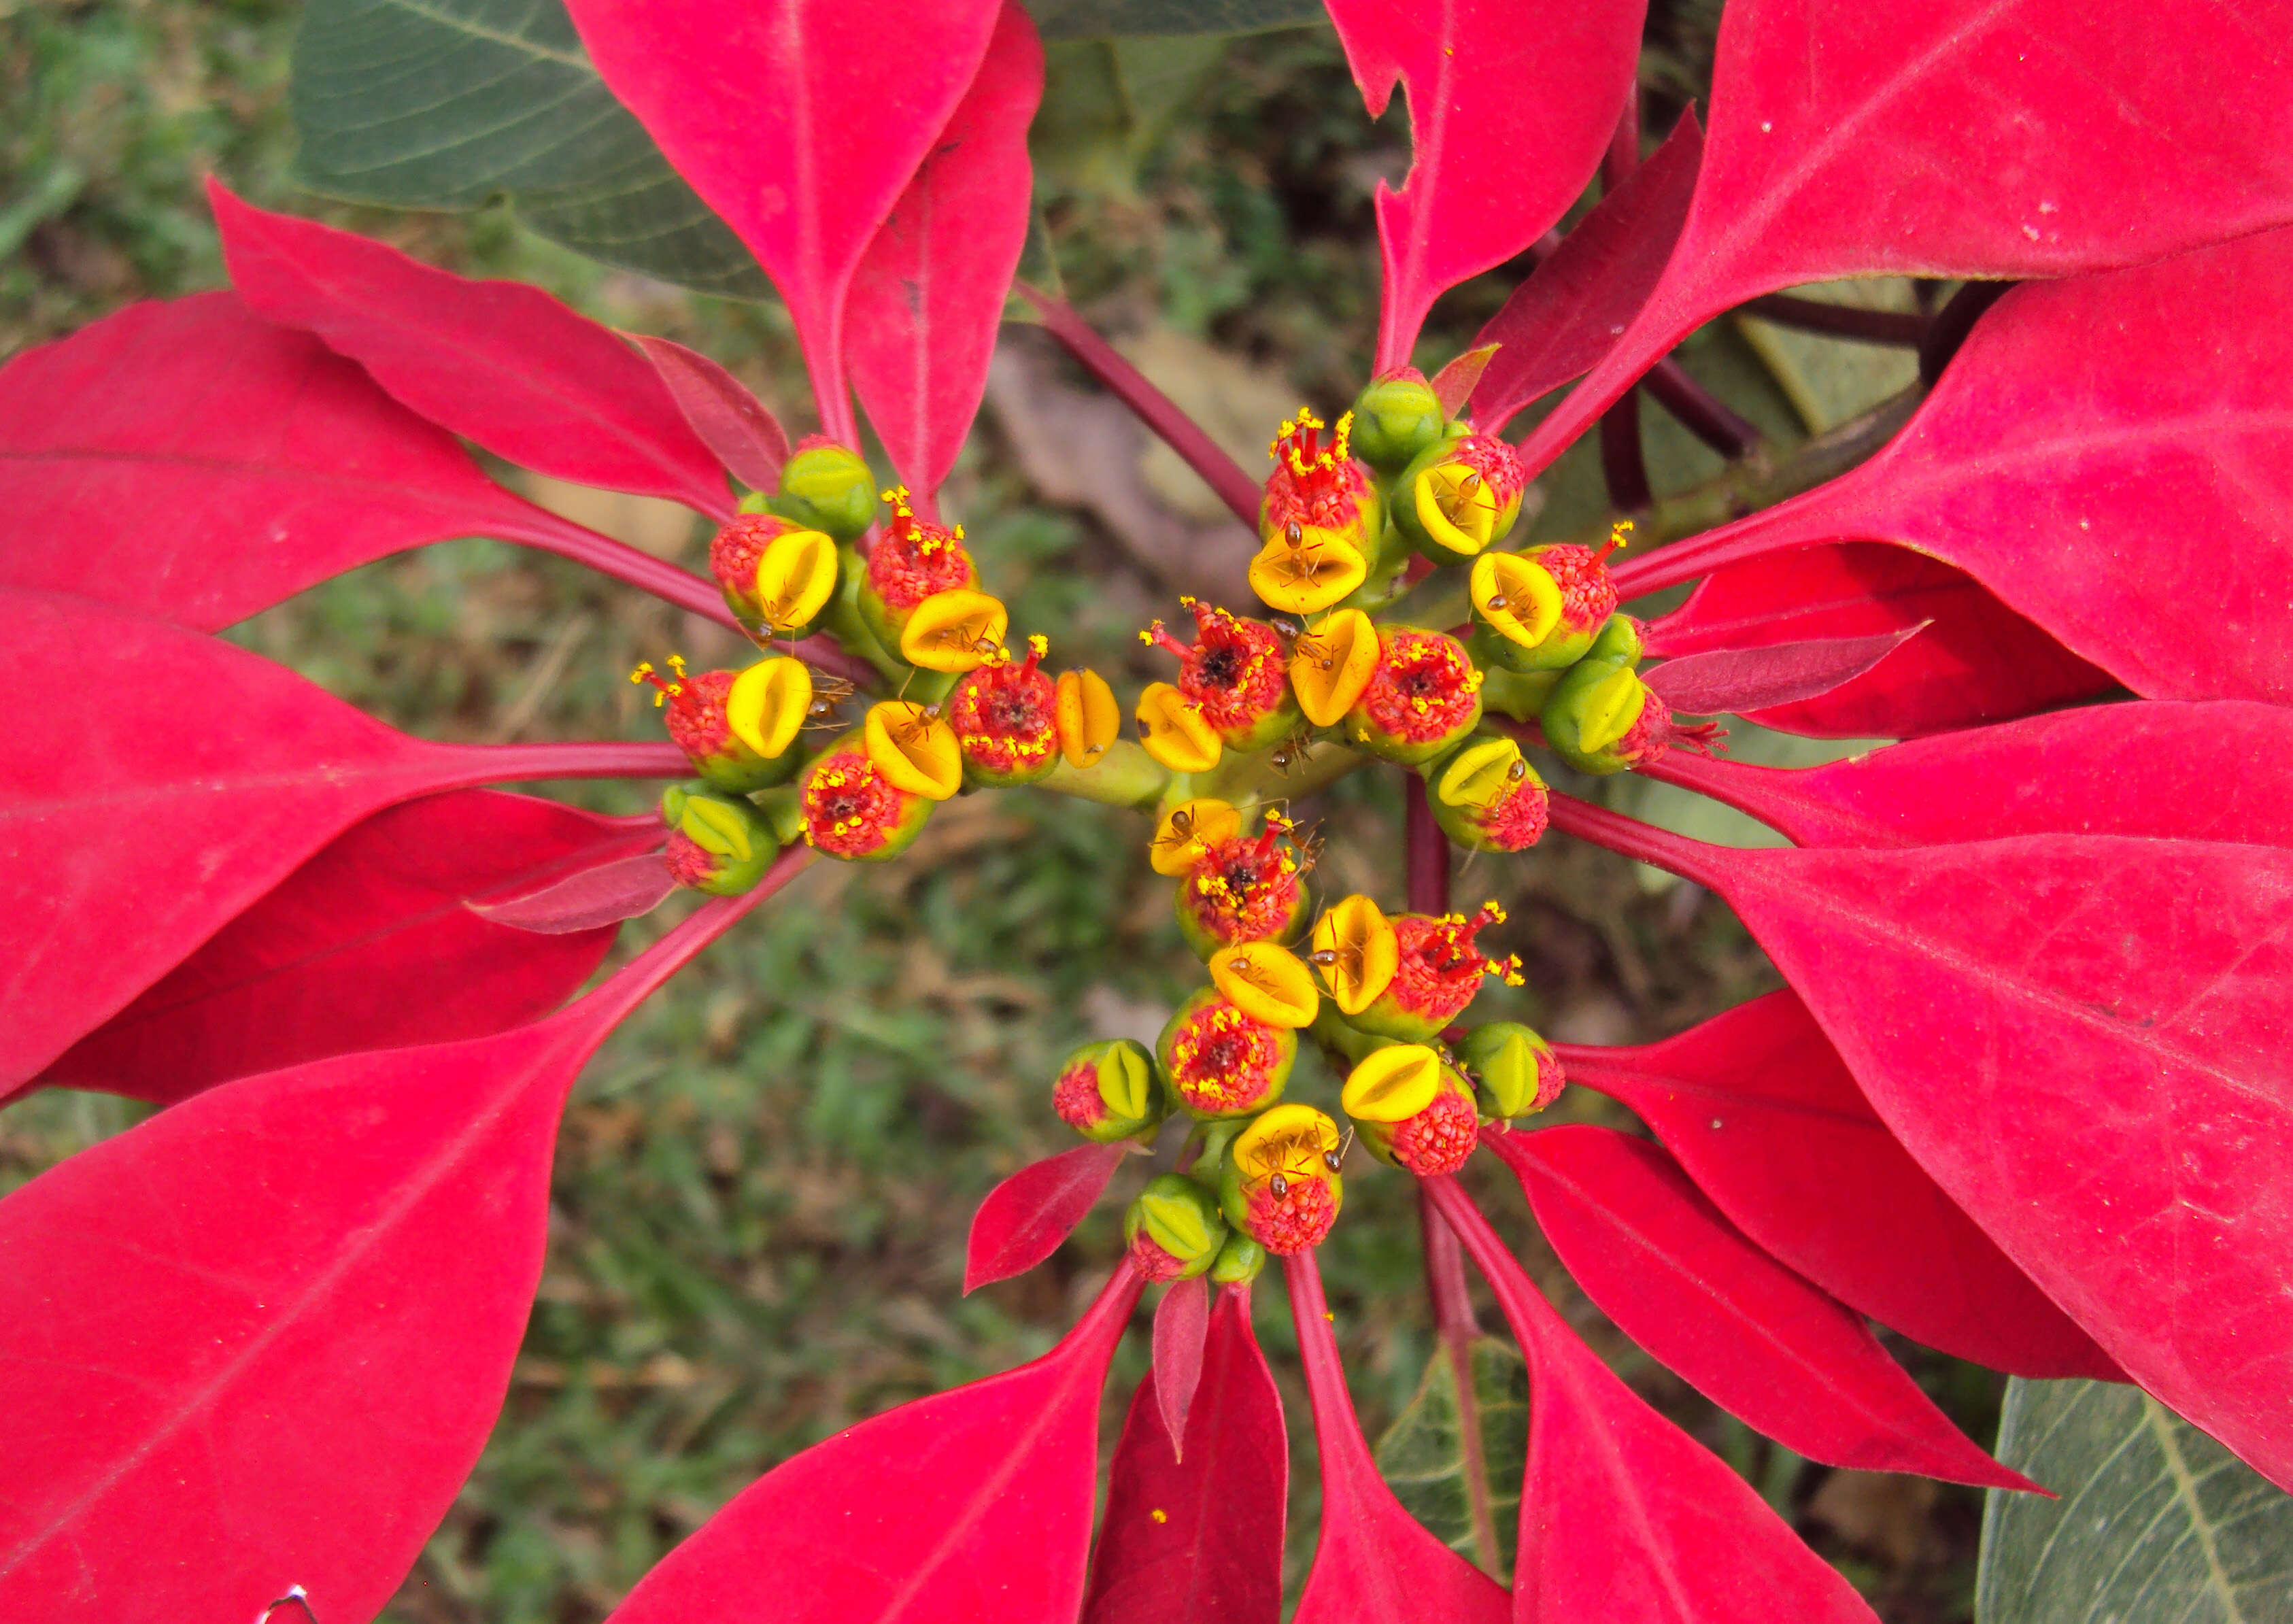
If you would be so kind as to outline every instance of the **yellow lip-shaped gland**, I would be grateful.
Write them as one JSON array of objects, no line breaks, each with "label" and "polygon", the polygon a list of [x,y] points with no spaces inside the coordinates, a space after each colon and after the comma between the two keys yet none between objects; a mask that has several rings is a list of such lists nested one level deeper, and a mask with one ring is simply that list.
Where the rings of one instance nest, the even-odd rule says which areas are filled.
[{"label": "yellow lip-shaped gland", "polygon": [[1398,970],[1398,940],[1391,926],[1373,898],[1357,893],[1342,899],[1317,919],[1312,933],[1313,958],[1341,1012],[1349,1016],[1363,1012],[1385,991]]},{"label": "yellow lip-shaped gland", "polygon": [[1430,1107],[1440,1092],[1441,1061],[1433,1050],[1420,1044],[1398,1044],[1373,1052],[1357,1065],[1343,1085],[1341,1105],[1346,1114],[1357,1121],[1392,1124],[1407,1120]]},{"label": "yellow lip-shaped gland", "polygon": [[757,597],[763,620],[778,633],[807,625],[822,613],[837,585],[839,564],[836,544],[831,537],[816,530],[798,530],[782,533],[767,544],[757,567]]},{"label": "yellow lip-shaped gland", "polygon": [[1532,783],[1542,788],[1542,782],[1525,759],[1518,743],[1509,738],[1485,739],[1458,752],[1440,773],[1434,785],[1435,797],[1443,804],[1457,808],[1486,811],[1498,806],[1522,787]]},{"label": "yellow lip-shaped gland", "polygon": [[1241,832],[1241,813],[1227,801],[1212,798],[1198,798],[1179,802],[1162,815],[1149,848],[1150,865],[1157,873],[1179,878],[1190,873],[1211,844],[1232,839]]},{"label": "yellow lip-shaped gland", "polygon": [[1315,726],[1335,726],[1353,706],[1373,677],[1381,648],[1374,625],[1364,611],[1351,609],[1337,611],[1294,643],[1288,671],[1300,710]]},{"label": "yellow lip-shaped gland", "polygon": [[1231,1149],[1237,1168],[1252,1181],[1262,1181],[1279,1172],[1296,1176],[1326,1176],[1330,1171],[1322,1158],[1336,1152],[1341,1141],[1333,1119],[1315,1108],[1295,1103],[1277,1104],[1259,1116],[1234,1140]]},{"label": "yellow lip-shaped gland", "polygon": [[900,655],[913,666],[941,672],[957,673],[975,670],[1000,653],[1009,623],[1005,605],[991,596],[966,589],[956,589],[931,595],[916,605],[900,636]]},{"label": "yellow lip-shaped gland", "polygon": [[1582,699],[1579,712],[1582,718],[1579,748],[1587,753],[1597,751],[1622,738],[1639,719],[1648,700],[1648,691],[1636,672],[1628,667],[1622,667],[1596,685]]},{"label": "yellow lip-shaped gland", "polygon": [[1173,684],[1151,683],[1141,695],[1135,713],[1143,746],[1151,758],[1173,772],[1192,773],[1206,771],[1216,766],[1223,754],[1223,743],[1197,704],[1188,700]]},{"label": "yellow lip-shaped gland", "polygon": [[1080,768],[1096,766],[1120,733],[1120,710],[1111,688],[1103,678],[1088,669],[1060,673],[1056,683],[1055,724],[1061,753],[1068,765]]},{"label": "yellow lip-shaped gland", "polygon": [[1462,558],[1480,553],[1494,538],[1502,508],[1489,481],[1468,463],[1454,461],[1437,465],[1424,471],[1414,483],[1414,503],[1417,517],[1435,543]]},{"label": "yellow lip-shaped gland", "polygon": [[725,722],[734,736],[762,758],[777,759],[792,745],[806,721],[815,694],[809,669],[795,658],[775,657],[754,664],[738,674],[726,694]]},{"label": "yellow lip-shaped gland", "polygon": [[1264,545],[1249,567],[1248,575],[1252,589],[1263,601],[1275,609],[1295,613],[1313,613],[1337,603],[1361,585],[1367,574],[1367,563],[1358,548],[1333,532],[1310,526],[1303,528],[1298,544],[1279,534]]},{"label": "yellow lip-shaped gland", "polygon": [[1485,553],[1475,561],[1469,577],[1470,597],[1480,619],[1508,641],[1527,648],[1543,644],[1560,623],[1564,604],[1559,584],[1542,565],[1518,554]]},{"label": "yellow lip-shaped gland", "polygon": [[1320,994],[1306,964],[1289,951],[1268,941],[1232,945],[1211,955],[1208,967],[1215,986],[1231,1004],[1268,1025],[1294,1029],[1310,1025],[1318,1010]]},{"label": "yellow lip-shaped gland", "polygon": [[960,741],[952,727],[928,707],[895,699],[871,706],[863,725],[865,754],[885,780],[897,789],[936,800],[946,800],[960,789],[963,765]]}]

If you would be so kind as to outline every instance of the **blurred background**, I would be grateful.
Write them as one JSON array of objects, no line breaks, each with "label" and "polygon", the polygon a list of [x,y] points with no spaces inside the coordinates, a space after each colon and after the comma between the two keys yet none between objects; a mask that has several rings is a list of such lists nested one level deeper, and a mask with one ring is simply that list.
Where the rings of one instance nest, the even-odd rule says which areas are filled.
[{"label": "blurred background", "polygon": [[[1032,1274],[961,1297],[962,1238],[980,1196],[1015,1168],[1073,1143],[1048,1108],[1057,1059],[1090,1036],[1152,1036],[1202,971],[1179,938],[1137,815],[1005,792],[945,806],[906,860],[880,869],[819,865],[641,1011],[583,1075],[558,1149],[547,1269],[503,1420],[479,1468],[387,1615],[396,1624],[583,1624],[602,1618],[652,1562],[766,1467],[860,1417],[1042,1352],[1106,1277],[1138,1162],[1063,1251]],[[1276,419],[1303,402],[1334,416],[1364,378],[1377,313],[1373,187],[1407,170],[1402,110],[1368,121],[1326,26],[1233,38],[1057,43],[1037,136],[1038,191],[1069,297],[1254,470]],[[458,272],[533,280],[614,327],[668,335],[723,361],[798,429],[809,410],[785,313],[611,270],[527,231],[500,204],[456,215],[360,208],[298,187],[287,86],[301,6],[290,0],[0,0],[0,358],[128,304],[224,284],[199,182],[212,172],[252,201],[368,233]],[[631,665],[676,651],[703,668],[740,655],[731,635],[555,558],[473,540],[384,562],[331,582],[228,634],[410,732],[473,742],[659,736]],[[1246,540],[1208,491],[1033,330],[1009,326],[977,430],[945,498],[1020,628],[1047,631],[1059,662],[1097,665],[1126,695],[1159,671],[1134,633],[1186,590],[1237,598]],[[1778,982],[1726,908],[1698,889],[1559,837],[1520,857],[1466,865],[1458,901],[1503,898],[1527,983],[1476,1005],[1579,1043],[1664,1037]],[[1981,1499],[1973,1490],[1814,1466],[1754,1435],[1653,1364],[1585,1303],[1536,1238],[1509,1179],[1466,1173],[1565,1314],[1636,1388],[1735,1465],[1893,1621],[1968,1619]],[[1442,1525],[1440,1395],[1422,1401],[1431,1342],[1408,1181],[1357,1157],[1345,1214],[1323,1257],[1357,1402],[1411,1505]],[[1782,451],[1911,384],[1909,356],[1729,321],[1697,335],[1682,359]],[[1325,883],[1400,903],[1398,780],[1362,773],[1301,810],[1326,830]],[[53,1092],[0,1114],[0,1190],[139,1118],[141,1106]],[[1647,131],[1660,136],[1707,79],[1717,0],[1658,0],[1642,72]],[[708,530],[685,509],[499,471],[532,497],[658,555],[700,567]],[[1316,1514],[1311,1438],[1278,1286],[1269,1279],[1258,1318],[1293,1425],[1292,1587],[1310,1558]],[[1922,1384],[1981,1441],[1996,1430],[1999,1378],[1890,1338]],[[1479,278],[1438,305],[1419,357],[1430,369],[1463,347],[1527,268]],[[1574,453],[1540,485],[1539,536],[1573,535],[1601,521],[1598,459]],[[1658,494],[1711,481],[1721,461],[1652,408],[1643,418]],[[1740,819],[1630,783],[1610,798],[1709,838],[1753,839]],[[1122,1349],[1106,1405],[1109,1443],[1146,1354],[1140,1336]],[[1620,1107],[1572,1090],[1552,1115],[1630,1125]],[[1812,759],[1804,743],[1738,730],[1738,756]],[[617,811],[643,809],[634,786],[553,790]],[[619,961],[679,916],[676,903],[627,929]],[[1335,1081],[1305,1058],[1294,1095],[1333,1103]],[[1493,1354],[1499,1392],[1519,1373]]]}]

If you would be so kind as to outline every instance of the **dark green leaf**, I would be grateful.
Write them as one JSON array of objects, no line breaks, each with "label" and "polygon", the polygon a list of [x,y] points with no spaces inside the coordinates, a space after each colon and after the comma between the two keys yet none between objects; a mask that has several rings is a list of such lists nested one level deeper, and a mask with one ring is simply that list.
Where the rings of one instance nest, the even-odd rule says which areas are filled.
[{"label": "dark green leaf", "polygon": [[2061,1493],[2058,1501],[1991,1490],[1985,1516],[1977,1599],[1981,1624],[2293,1624],[2293,1501],[2218,1443],[2132,1386],[2083,1381],[2025,1381],[2009,1383],[1997,1452],[1998,1458]]},{"label": "dark green leaf", "polygon": [[417,208],[472,209],[503,197],[534,231],[601,261],[710,293],[750,298],[772,297],[770,285],[747,248],[675,173],[636,119],[617,103],[590,64],[560,0],[310,0],[292,56],[291,108],[301,138],[297,178],[313,190],[357,201]]},{"label": "dark green leaf", "polygon": [[1169,35],[1247,33],[1319,21],[1326,16],[1321,0],[1025,0],[1044,37],[1048,40]]},{"label": "dark green leaf", "polygon": [[[1415,1397],[1379,1441],[1374,1452],[1381,1473],[1404,1506],[1438,1537],[1470,1561],[1479,1562],[1466,1462],[1461,1441],[1454,1369],[1446,1352],[1437,1349]],[[1509,1574],[1514,1558],[1519,1500],[1527,1447],[1528,1390],[1526,1363],[1511,1344],[1483,1336],[1471,1344],[1471,1357],[1490,1514],[1503,1564]]]}]

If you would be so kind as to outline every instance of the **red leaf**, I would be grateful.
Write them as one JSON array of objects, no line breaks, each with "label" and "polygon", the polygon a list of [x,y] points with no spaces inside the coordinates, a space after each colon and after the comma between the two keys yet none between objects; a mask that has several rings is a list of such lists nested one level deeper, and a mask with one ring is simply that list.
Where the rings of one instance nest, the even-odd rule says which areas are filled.
[{"label": "red leaf", "polygon": [[733,512],[722,470],[654,371],[616,335],[538,288],[513,280],[473,280],[422,264],[383,243],[311,222],[251,207],[210,177],[207,189],[233,286],[251,310],[280,325],[310,332],[360,365],[392,396],[424,417],[515,464],[579,483],[668,498],[722,520]]},{"label": "red leaf", "polygon": [[1740,1005],[1664,1043],[1640,1048],[1559,1047],[1570,1078],[1625,1102],[1646,1122],[1708,1197],[1759,1246],[1828,1292],[1896,1330],[1950,1354],[2025,1376],[2127,1378],[2022,1271],[1894,1140],[1796,995],[1787,988]]},{"label": "red leaf", "polygon": [[1209,1315],[1208,1287],[1200,1276],[1173,1283],[1157,1307],[1154,1320],[1153,1358],[1159,1408],[1168,1437],[1175,1447],[1187,1437],[1187,1417],[1201,1377]]},{"label": "red leaf", "polygon": [[1408,0],[1332,0],[1328,8],[1372,118],[1382,115],[1397,82],[1406,86],[1414,143],[1413,167],[1398,194],[1381,181],[1375,195],[1384,272],[1377,374],[1406,365],[1427,312],[1441,292],[1519,253],[1558,220],[1590,180],[1627,102],[1638,59],[1646,0],[1602,0],[1541,9],[1532,20],[1503,5],[1422,5]]},{"label": "red leaf", "polygon": [[672,745],[458,747],[410,738],[384,727],[280,667],[218,640],[73,598],[0,589],[0,639],[25,670],[72,673],[70,694],[21,707],[0,739],[0,915],[10,935],[0,976],[0,1094],[38,1073],[344,831],[379,809],[432,792],[523,778],[683,773],[685,758]]},{"label": "red leaf", "polygon": [[2293,1485],[2293,1299],[2281,1290],[2281,1261],[2293,1246],[2293,1091],[2281,1042],[2293,1006],[2293,849],[2262,846],[2104,836],[2043,835],[1897,850],[1728,850],[1680,839],[1556,794],[1553,823],[1701,881],[1723,894],[1808,1003],[1875,1108],[1937,1181],[2135,1380],[2281,1485]]},{"label": "red leaf", "polygon": [[[529,933],[554,935],[581,933],[647,914],[677,889],[659,851],[643,851],[597,864],[530,892],[498,902],[466,901],[466,908],[484,920]],[[658,842],[657,827],[647,838]]]},{"label": "red leaf", "polygon": [[1811,1552],[1744,1480],[1641,1400],[1565,1327],[1462,1190],[1446,1178],[1426,1181],[1433,1198],[1487,1279],[1531,1366],[1530,1443],[1522,1503],[1512,1617],[1519,1624],[1580,1624],[1588,1619],[1647,1620],[1653,1624],[1769,1624],[1772,1620],[1873,1624],[1875,1616],[1841,1575]]},{"label": "red leaf", "polygon": [[625,334],[647,357],[691,427],[732,475],[754,491],[774,490],[790,448],[784,430],[765,404],[716,361],[668,338]]},{"label": "red leaf", "polygon": [[255,318],[231,293],[207,293],[170,303],[136,304],[62,340],[22,353],[0,369],[0,508],[10,523],[0,546],[0,586],[69,592],[209,630],[231,624],[332,575],[402,549],[458,537],[483,534],[556,551],[719,621],[730,621],[713,583],[537,508],[487,480],[451,435],[392,401],[361,368],[309,337]]},{"label": "red leaf", "polygon": [[635,1003],[753,901],[757,894],[700,914],[595,995],[540,1024],[469,1042],[340,1057],[212,1089],[52,1169],[0,1202],[0,1405],[9,1417],[10,1466],[0,1490],[0,1615],[17,1618],[252,1619],[291,1585],[304,1586],[320,1619],[369,1619],[386,1603],[474,1465],[503,1399],[543,1259],[551,1150],[565,1092],[588,1054]]},{"label": "red leaf", "polygon": [[104,1090],[166,1104],[227,1079],[352,1052],[447,1042],[498,1032],[548,1013],[585,982],[615,938],[610,928],[542,938],[472,914],[466,898],[541,881],[660,839],[657,819],[613,819],[525,797],[469,789],[425,798],[375,814],[344,832],[41,1075],[39,1084]]},{"label": "red leaf", "polygon": [[[1835,0],[1735,0],[1719,34],[1708,143],[1691,212],[1657,290],[1593,375],[1530,436],[1523,452],[1540,470],[1651,365],[1702,321],[1754,296],[1808,281],[1878,274],[1989,278],[2057,277],[2141,263],[2293,221],[2293,8],[2281,0],[2226,9],[2208,0],[2156,0],[2132,28],[2122,12],[2076,0],[1935,0],[1913,12]],[[2110,346],[2143,366],[2174,359],[2120,337]],[[2236,63],[2234,91],[2224,93],[2223,62]],[[2253,319],[2248,341],[2270,343],[2258,330],[2278,323]],[[1967,183],[1978,175],[1996,183],[1974,195]]]},{"label": "red leaf", "polygon": [[822,432],[843,444],[858,443],[844,383],[845,305],[856,265],[976,75],[1001,9],[1001,0],[951,0],[920,7],[903,0],[666,0],[636,8],[616,0],[568,0],[568,9],[594,63],[615,95],[636,116],[681,175],[757,255],[788,304],[820,406]]},{"label": "red leaf", "polygon": [[2117,686],[2110,675],[2070,653],[1959,570],[1899,547],[1851,543],[1779,552],[1721,568],[1705,579],[1681,608],[1649,624],[1650,649],[1674,656],[1843,636],[1872,636],[1920,627],[1920,634],[1878,667],[1817,698],[1740,713],[1761,725],[1817,737],[1908,737],[2005,719],[2104,692]]},{"label": "red leaf", "polygon": [[1500,1624],[1507,1616],[1506,1592],[1411,1517],[1384,1482],[1365,1442],[1345,1384],[1313,1251],[1284,1258],[1291,1303],[1313,1410],[1323,1482],[1319,1540],[1292,1624],[1415,1624],[1430,1618],[1462,1624]]},{"label": "red leaf", "polygon": [[1663,145],[1600,201],[1512,294],[1474,341],[1502,345],[1473,393],[1471,416],[1485,432],[1498,433],[1520,410],[1589,369],[1625,330],[1656,284],[1686,215],[1702,152],[1702,134],[1691,107]]},{"label": "red leaf", "polygon": [[1900,846],[1966,841],[2034,833],[2117,834],[2293,846],[2293,710],[2248,702],[2139,702],[2079,708],[1907,743],[1814,768],[1778,769],[1669,753],[1649,775],[1708,793],[1770,823],[1802,846]]},{"label": "red leaf", "polygon": [[[1848,537],[1913,546],[1967,571],[2010,605],[2146,697],[2293,699],[2293,606],[2281,587],[2293,548],[2282,516],[2293,496],[2293,234],[2280,231],[2147,267],[2010,292],[1980,323],[1917,416],[1876,458],[1827,485],[1644,561],[1628,574],[1634,592],[1744,557]],[[2200,545],[2165,543],[2167,537],[2204,538]]]},{"label": "red leaf", "polygon": [[1282,1598],[1282,1558],[1288,1456],[1280,1396],[1251,1330],[1249,1287],[1223,1288],[1211,1311],[1200,1384],[1188,1415],[1183,1466],[1159,1416],[1156,1371],[1150,1370],[1134,1395],[1113,1466],[1106,1507],[1093,1560],[1084,1624],[1278,1624]]},{"label": "red leaf", "polygon": [[1647,686],[1671,709],[1697,715],[1741,714],[1822,696],[1869,672],[1924,629],[1924,624],[1868,637],[1815,639],[1745,649],[1724,649],[1670,659],[1645,672]]},{"label": "red leaf", "polygon": [[1048,1355],[1005,1374],[906,1404],[793,1457],[743,1491],[654,1569],[611,1616],[610,1624],[685,1624],[709,1618],[766,1617],[792,1624],[873,1624],[892,1620],[991,1620],[1016,1624],[1067,1624],[1081,1606],[1093,1509],[1099,1399],[1107,1365],[1143,1284],[1126,1260],[1084,1319]]},{"label": "red leaf", "polygon": [[1043,53],[1033,24],[1017,0],[1006,0],[976,77],[859,264],[851,288],[845,351],[855,389],[898,476],[918,494],[936,493],[952,467],[983,397],[995,337],[1028,230],[1033,184],[1025,134],[1043,92]]},{"label": "red leaf", "polygon": [[968,1242],[965,1291],[1028,1271],[1049,1256],[1098,1201],[1126,1151],[1122,1145],[1088,1144],[1039,1161],[1008,1177],[989,1193],[976,1214]]},{"label": "red leaf", "polygon": [[1452,417],[1459,416],[1501,346],[1498,342],[1481,343],[1454,358],[1440,369],[1430,380],[1431,388],[1444,412]]},{"label": "red leaf", "polygon": [[1729,1222],[1661,1149],[1609,1129],[1580,1125],[1490,1136],[1487,1145],[1518,1175],[1547,1240],[1596,1305],[1649,1352],[1732,1414],[1801,1454],[1834,1466],[1918,1474],[1983,1486],[2034,1488],[1964,1436],[1888,1354],[1860,1318],[1769,1255]]}]

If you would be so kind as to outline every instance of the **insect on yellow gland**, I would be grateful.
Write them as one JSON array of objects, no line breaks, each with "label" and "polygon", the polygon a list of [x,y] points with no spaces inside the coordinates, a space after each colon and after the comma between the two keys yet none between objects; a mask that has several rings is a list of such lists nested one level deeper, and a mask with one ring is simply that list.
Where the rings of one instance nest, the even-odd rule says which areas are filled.
[{"label": "insect on yellow gland", "polygon": [[1430,536],[1444,548],[1463,558],[1479,554],[1495,537],[1503,505],[1491,482],[1470,464],[1461,461],[1436,465],[1416,480],[1413,503],[1417,516]]},{"label": "insect on yellow gland", "polygon": [[1254,592],[1272,608],[1292,613],[1313,613],[1334,605],[1359,587],[1367,576],[1367,563],[1360,549],[1333,533],[1310,526],[1300,526],[1294,541],[1285,533],[1265,543],[1249,566],[1248,576]]},{"label": "insect on yellow gland", "polygon": [[734,736],[762,758],[775,759],[790,748],[806,721],[815,695],[810,669],[794,658],[774,657],[749,667],[735,678],[725,698],[725,721]]},{"label": "insect on yellow gland", "polygon": [[836,589],[839,569],[836,542],[822,531],[796,529],[774,538],[766,548],[757,565],[756,597],[761,618],[777,634],[806,626],[819,616]]},{"label": "insect on yellow gland", "polygon": [[1484,811],[1500,805],[1527,784],[1544,784],[1524,758],[1518,743],[1510,738],[1486,739],[1459,751],[1439,773],[1433,789],[1438,802],[1454,808]]},{"label": "insect on yellow gland", "polygon": [[900,636],[900,654],[910,664],[938,672],[957,673],[976,670],[1001,654],[1009,626],[1009,614],[1003,604],[988,595],[962,588],[933,594],[916,605]]},{"label": "insect on yellow gland", "polygon": [[1360,1013],[1376,1001],[1392,982],[1399,966],[1399,944],[1395,930],[1374,900],[1359,893],[1343,898],[1316,922],[1311,937],[1311,958],[1341,1012],[1349,1016]]},{"label": "insect on yellow gland", "polygon": [[1227,946],[1213,954],[1207,964],[1214,984],[1231,1004],[1268,1025],[1294,1029],[1310,1025],[1318,1011],[1320,995],[1308,965],[1289,951],[1271,942],[1259,941]]},{"label": "insect on yellow gland", "polygon": [[1056,681],[1055,725],[1061,754],[1069,765],[1082,769],[1097,765],[1120,734],[1120,709],[1111,687],[1102,677],[1088,669],[1061,673]]},{"label": "insect on yellow gland", "polygon": [[1223,755],[1223,741],[1203,714],[1201,707],[1186,697],[1173,684],[1154,683],[1143,692],[1135,712],[1143,747],[1151,758],[1173,772],[1194,773],[1206,771],[1216,766]]},{"label": "insect on yellow gland", "polygon": [[895,699],[871,706],[863,724],[866,757],[892,787],[935,800],[945,800],[957,792],[961,784],[963,762],[960,741],[952,727],[940,717],[937,709]]},{"label": "insect on yellow gland", "polygon": [[1373,1052],[1356,1066],[1342,1088],[1341,1106],[1348,1116],[1358,1121],[1391,1124],[1408,1120],[1430,1106],[1441,1087],[1441,1061],[1433,1050],[1420,1044],[1398,1044]]},{"label": "insect on yellow gland", "polygon": [[1563,594],[1551,573],[1533,560],[1516,554],[1485,553],[1475,561],[1469,577],[1469,594],[1481,620],[1509,642],[1531,648],[1544,642],[1560,623],[1563,611]]},{"label": "insect on yellow gland", "polygon": [[1236,838],[1241,831],[1241,811],[1223,800],[1199,798],[1181,801],[1162,814],[1149,848],[1150,865],[1157,873],[1179,878],[1188,874],[1201,860],[1210,846]]},{"label": "insect on yellow gland", "polygon": [[1288,672],[1300,710],[1317,727],[1334,727],[1353,706],[1374,673],[1380,651],[1376,628],[1364,611],[1339,610],[1299,637],[1292,646]]},{"label": "insect on yellow gland", "polygon": [[1297,1177],[1328,1177],[1330,1171],[1323,1158],[1337,1155],[1342,1140],[1333,1119],[1314,1107],[1282,1102],[1260,1114],[1235,1140],[1230,1150],[1238,1169],[1252,1181],[1264,1181],[1280,1173]]}]

